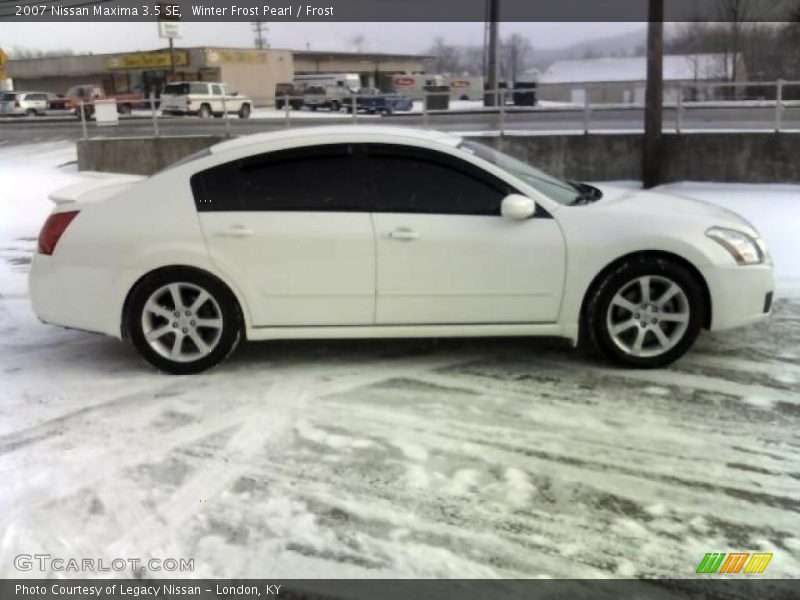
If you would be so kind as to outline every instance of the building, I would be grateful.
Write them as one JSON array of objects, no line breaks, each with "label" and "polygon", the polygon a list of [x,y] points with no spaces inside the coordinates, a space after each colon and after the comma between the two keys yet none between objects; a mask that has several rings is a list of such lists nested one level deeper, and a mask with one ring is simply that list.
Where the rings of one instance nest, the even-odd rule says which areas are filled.
[{"label": "building", "polygon": [[296,75],[319,73],[354,73],[360,76],[362,87],[375,87],[385,89],[390,89],[391,80],[393,75],[412,75],[424,73],[424,61],[429,57],[424,55],[373,53],[339,52],[331,52],[304,50],[302,51],[293,51],[294,71]]},{"label": "building", "polygon": [[[645,97],[647,64],[646,57],[627,57],[623,58],[604,58],[556,61],[539,76],[538,92],[540,100],[582,104],[588,100],[592,104],[615,103],[627,103],[643,104]],[[694,87],[690,84],[731,81],[733,71],[733,55],[715,54],[695,54],[691,55],[667,55],[663,57],[664,95],[665,102],[676,102],[678,84],[685,84],[684,99],[696,100],[729,97],[731,89]],[[746,81],[746,71],[742,59],[739,55],[736,70],[736,81]]]},{"label": "building", "polygon": [[190,48],[175,48],[174,53],[167,49],[127,53],[97,54],[29,59],[9,60],[6,69],[16,88],[58,93],[63,93],[73,85],[84,84],[100,84],[108,94],[135,92],[158,95],[167,81],[193,80],[226,82],[235,90],[250,97],[258,105],[271,103],[277,83],[292,81],[295,74],[325,72],[341,72],[358,73],[364,86],[379,86],[382,79],[397,73],[416,72],[423,69],[424,56],[416,55],[306,51],[296,51],[281,49],[264,49],[194,47]]}]

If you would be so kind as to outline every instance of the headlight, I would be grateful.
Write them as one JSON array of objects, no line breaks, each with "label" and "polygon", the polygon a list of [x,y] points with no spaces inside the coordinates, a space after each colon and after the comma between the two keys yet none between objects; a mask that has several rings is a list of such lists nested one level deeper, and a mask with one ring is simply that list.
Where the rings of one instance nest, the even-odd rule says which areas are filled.
[{"label": "headlight", "polygon": [[731,255],[738,264],[745,265],[759,264],[765,261],[765,252],[763,252],[757,240],[742,232],[731,229],[719,227],[713,227],[706,232],[707,236],[721,244]]}]

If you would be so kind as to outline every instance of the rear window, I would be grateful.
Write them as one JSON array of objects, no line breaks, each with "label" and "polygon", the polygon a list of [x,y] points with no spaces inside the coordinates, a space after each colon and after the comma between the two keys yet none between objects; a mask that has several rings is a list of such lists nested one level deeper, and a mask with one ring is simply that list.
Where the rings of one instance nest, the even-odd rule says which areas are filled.
[{"label": "rear window", "polygon": [[13,93],[2,93],[4,94],[0,94],[0,101],[14,101],[16,98],[17,94]]},{"label": "rear window", "polygon": [[171,95],[207,94],[207,87],[205,84],[197,83],[175,83],[173,84],[167,84],[164,89],[163,93]]}]

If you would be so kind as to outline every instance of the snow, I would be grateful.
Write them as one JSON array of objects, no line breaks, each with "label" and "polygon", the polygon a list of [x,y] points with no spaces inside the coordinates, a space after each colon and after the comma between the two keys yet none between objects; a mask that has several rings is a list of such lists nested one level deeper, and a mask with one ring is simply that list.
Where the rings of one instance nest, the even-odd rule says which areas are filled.
[{"label": "snow", "polygon": [[[800,363],[800,295],[783,292],[771,321],[752,328],[702,336],[694,350],[670,369],[651,371],[620,370],[547,340],[512,339],[277,342],[245,345],[220,368],[196,377],[159,376],[118,340],[41,325],[30,312],[25,279],[38,228],[49,210],[48,192],[87,177],[75,171],[73,144],[0,146],[0,526],[0,577],[37,577],[39,573],[14,571],[11,558],[21,552],[44,552],[63,557],[194,557],[194,573],[149,573],[144,576],[238,577],[486,577],[690,577],[705,552],[722,549],[775,551],[766,577],[795,577],[800,570],[800,457],[797,446]],[[761,229],[776,258],[780,292],[797,272],[788,258],[799,254],[790,227],[798,223],[797,186],[682,183],[664,187],[666,191],[717,202],[740,211]]]},{"label": "snow", "polygon": [[[562,60],[554,62],[539,78],[539,84],[583,83],[588,82],[646,82],[647,57],[641,57],[614,57]],[[716,54],[693,54],[689,55],[664,55],[663,60],[663,81],[685,81],[728,80],[733,64],[732,55]]]}]

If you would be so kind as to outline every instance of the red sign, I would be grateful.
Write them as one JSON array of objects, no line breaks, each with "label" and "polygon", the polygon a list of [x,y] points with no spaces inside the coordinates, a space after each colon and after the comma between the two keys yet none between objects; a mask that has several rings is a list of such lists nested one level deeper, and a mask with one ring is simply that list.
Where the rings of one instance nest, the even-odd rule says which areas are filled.
[{"label": "red sign", "polygon": [[394,84],[402,86],[407,85],[413,85],[417,82],[414,78],[408,77],[399,77],[394,79]]}]

